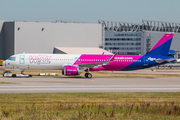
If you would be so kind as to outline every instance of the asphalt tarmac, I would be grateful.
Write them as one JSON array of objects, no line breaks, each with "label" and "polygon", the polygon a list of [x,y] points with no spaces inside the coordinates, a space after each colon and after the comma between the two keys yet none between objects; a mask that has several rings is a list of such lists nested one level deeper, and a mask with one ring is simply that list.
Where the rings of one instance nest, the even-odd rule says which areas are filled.
[{"label": "asphalt tarmac", "polygon": [[180,78],[178,77],[105,77],[107,78],[99,77],[95,77],[90,79],[78,77],[52,77],[46,76],[48,77],[42,76],[44,77],[38,76],[34,76],[31,78],[4,78],[0,75],[0,82],[8,82],[19,83],[17,84],[0,84],[0,93],[62,93],[83,92],[180,92]]}]

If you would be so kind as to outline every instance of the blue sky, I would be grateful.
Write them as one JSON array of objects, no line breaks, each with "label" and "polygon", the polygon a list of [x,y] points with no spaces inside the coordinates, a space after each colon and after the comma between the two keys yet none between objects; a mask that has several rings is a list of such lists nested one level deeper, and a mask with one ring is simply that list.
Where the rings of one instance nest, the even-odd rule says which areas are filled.
[{"label": "blue sky", "polygon": [[141,23],[142,19],[147,20],[151,20],[171,22],[175,22],[180,23],[180,17],[179,10],[180,0],[0,0],[0,19],[7,21],[19,20],[32,21],[53,22],[51,21],[60,20],[74,21],[83,22],[89,22],[96,23],[100,20],[106,20],[115,21],[128,22]]}]

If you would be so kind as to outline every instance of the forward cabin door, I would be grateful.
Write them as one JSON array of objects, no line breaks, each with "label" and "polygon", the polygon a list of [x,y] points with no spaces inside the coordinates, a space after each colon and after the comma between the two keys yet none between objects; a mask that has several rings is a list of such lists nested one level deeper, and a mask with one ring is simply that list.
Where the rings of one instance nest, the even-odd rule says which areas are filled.
[{"label": "forward cabin door", "polygon": [[22,70],[27,68],[25,64],[25,55],[20,55],[19,58],[19,68],[22,69]]},{"label": "forward cabin door", "polygon": [[19,62],[20,64],[24,64],[25,62],[25,55],[20,55]]}]

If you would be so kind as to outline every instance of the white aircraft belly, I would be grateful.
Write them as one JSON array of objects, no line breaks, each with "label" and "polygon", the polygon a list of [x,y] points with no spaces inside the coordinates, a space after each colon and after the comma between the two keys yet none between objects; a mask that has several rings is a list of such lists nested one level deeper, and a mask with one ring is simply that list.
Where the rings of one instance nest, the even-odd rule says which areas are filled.
[{"label": "white aircraft belly", "polygon": [[66,61],[62,62],[53,62],[53,60],[51,64],[38,64],[40,65],[34,64],[27,64],[23,66],[24,69],[29,70],[63,70],[64,69],[64,65],[71,64],[73,64],[72,60],[71,62],[64,62]]}]

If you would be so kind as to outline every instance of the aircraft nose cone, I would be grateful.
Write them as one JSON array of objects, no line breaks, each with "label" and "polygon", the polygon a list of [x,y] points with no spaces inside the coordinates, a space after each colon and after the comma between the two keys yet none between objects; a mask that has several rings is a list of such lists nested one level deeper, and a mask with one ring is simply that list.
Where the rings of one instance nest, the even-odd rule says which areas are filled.
[{"label": "aircraft nose cone", "polygon": [[2,65],[5,66],[5,61],[4,62],[3,60]]}]

